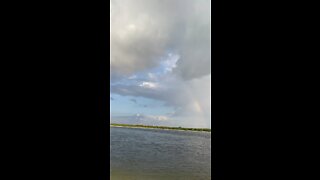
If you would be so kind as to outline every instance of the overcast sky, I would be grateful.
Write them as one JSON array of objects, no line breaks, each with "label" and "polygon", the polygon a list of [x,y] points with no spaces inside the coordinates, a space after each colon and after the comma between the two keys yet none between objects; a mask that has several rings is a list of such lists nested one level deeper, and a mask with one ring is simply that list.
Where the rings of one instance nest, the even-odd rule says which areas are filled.
[{"label": "overcast sky", "polygon": [[111,82],[110,86],[111,122],[139,124],[193,127],[211,127],[211,121],[211,9],[210,0],[111,0]]}]

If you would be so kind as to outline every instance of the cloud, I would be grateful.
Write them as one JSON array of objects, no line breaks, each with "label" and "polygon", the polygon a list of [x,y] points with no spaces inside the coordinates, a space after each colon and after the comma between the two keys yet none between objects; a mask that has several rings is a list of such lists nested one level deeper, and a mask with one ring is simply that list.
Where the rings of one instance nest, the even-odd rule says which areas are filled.
[{"label": "cloud", "polygon": [[130,99],[130,101],[134,102],[136,105],[137,103],[136,99]]},{"label": "cloud", "polygon": [[[203,124],[210,125],[211,115],[211,75],[207,75],[207,76],[189,81],[185,81],[176,77],[171,76],[167,76],[158,82],[159,88],[150,88],[144,86],[134,85],[119,85],[111,86],[111,92],[117,94],[124,96],[143,97],[163,101],[165,102],[165,105],[173,107],[176,111],[171,116],[188,117],[192,121],[197,121],[198,124]],[[161,86],[167,88],[161,88]]]},{"label": "cloud", "polygon": [[111,120],[112,123],[116,123],[133,124],[152,125],[172,125],[167,116],[159,116],[151,115],[137,114],[133,114],[135,115],[124,116],[120,116],[112,117]]},{"label": "cloud", "polygon": [[125,76],[129,76],[137,72],[159,66],[159,60],[172,52],[180,57],[176,67],[173,71],[184,79],[190,79],[202,77],[211,73],[211,18],[210,20],[211,12],[210,0],[117,0],[111,0],[111,59],[110,63],[112,71],[111,71],[113,78]]},{"label": "cloud", "polygon": [[111,70],[111,92],[122,96],[135,97],[142,97],[162,101],[168,106],[172,107],[174,111],[164,117],[170,117],[170,121],[176,123],[183,123],[189,126],[210,126],[211,114],[211,33],[211,9],[210,0],[111,0],[111,58],[110,62]]},{"label": "cloud", "polygon": [[151,89],[156,89],[158,86],[158,84],[153,82],[147,82],[145,81],[140,84],[138,85],[141,87]]},{"label": "cloud", "polygon": [[136,79],[138,77],[135,75],[133,75],[128,78],[129,79]]}]

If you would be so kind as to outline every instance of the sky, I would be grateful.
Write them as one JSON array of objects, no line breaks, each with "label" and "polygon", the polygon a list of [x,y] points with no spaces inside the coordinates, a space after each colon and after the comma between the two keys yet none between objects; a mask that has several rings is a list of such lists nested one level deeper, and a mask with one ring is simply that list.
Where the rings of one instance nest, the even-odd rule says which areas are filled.
[{"label": "sky", "polygon": [[211,128],[211,7],[210,0],[111,0],[111,52],[110,65],[111,69],[110,90],[110,101],[111,123],[122,123],[169,126],[194,127]]}]

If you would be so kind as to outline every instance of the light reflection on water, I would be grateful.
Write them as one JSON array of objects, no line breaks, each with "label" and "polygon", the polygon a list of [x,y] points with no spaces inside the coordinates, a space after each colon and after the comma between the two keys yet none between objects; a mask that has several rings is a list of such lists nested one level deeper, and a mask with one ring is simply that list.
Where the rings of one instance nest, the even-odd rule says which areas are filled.
[{"label": "light reflection on water", "polygon": [[177,131],[169,130],[124,128],[116,127],[111,127],[111,160],[110,164],[111,170],[111,180],[125,180],[129,179],[132,180],[136,179],[139,180],[178,179],[176,180],[182,179],[186,180],[190,179],[204,180],[211,179],[211,133],[205,132]]}]

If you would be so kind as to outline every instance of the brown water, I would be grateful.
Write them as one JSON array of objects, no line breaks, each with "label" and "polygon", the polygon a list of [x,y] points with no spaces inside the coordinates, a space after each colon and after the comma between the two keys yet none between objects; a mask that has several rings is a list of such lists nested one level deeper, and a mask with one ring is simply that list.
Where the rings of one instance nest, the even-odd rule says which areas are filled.
[{"label": "brown water", "polygon": [[211,179],[211,133],[205,132],[179,131],[171,130],[149,129],[141,129],[117,127],[111,127],[111,160],[110,164],[111,170],[111,179],[114,180],[178,180],[207,180]]}]

